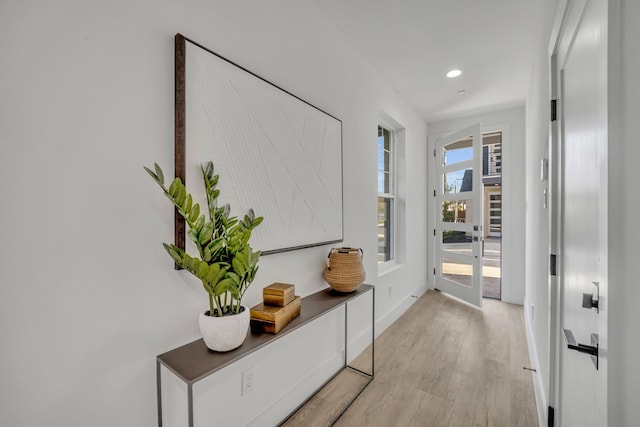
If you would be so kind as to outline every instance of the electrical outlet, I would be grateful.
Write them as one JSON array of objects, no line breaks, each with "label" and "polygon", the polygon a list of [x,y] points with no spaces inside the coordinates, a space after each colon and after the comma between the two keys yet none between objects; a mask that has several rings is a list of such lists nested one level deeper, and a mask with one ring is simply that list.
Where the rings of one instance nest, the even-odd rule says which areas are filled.
[{"label": "electrical outlet", "polygon": [[255,376],[255,369],[253,365],[242,372],[242,384],[241,395],[243,396],[249,393],[253,390],[254,386]]}]

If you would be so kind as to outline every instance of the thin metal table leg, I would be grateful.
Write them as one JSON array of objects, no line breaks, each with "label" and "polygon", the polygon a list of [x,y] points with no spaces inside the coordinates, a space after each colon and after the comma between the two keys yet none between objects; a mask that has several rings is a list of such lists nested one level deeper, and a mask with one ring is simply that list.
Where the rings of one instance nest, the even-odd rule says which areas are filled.
[{"label": "thin metal table leg", "polygon": [[372,307],[371,330],[371,367],[370,380],[373,380],[375,376],[375,286],[372,289]]},{"label": "thin metal table leg", "polygon": [[348,303],[347,301],[344,305],[345,315],[345,329],[344,333],[345,337],[344,356],[344,363],[343,368],[346,368],[348,365]]},{"label": "thin metal table leg", "polygon": [[188,423],[189,427],[193,427],[194,426],[193,413],[193,395],[192,384],[188,384]]},{"label": "thin metal table leg", "polygon": [[163,423],[162,422],[162,408],[161,385],[161,365],[158,359],[156,362],[156,372],[157,394],[157,399],[158,421],[158,427],[162,427]]},{"label": "thin metal table leg", "polygon": [[349,303],[345,303],[345,369],[349,369],[366,377],[367,381],[361,387],[359,391],[352,397],[348,403],[337,416],[333,419],[329,425],[331,427],[340,419],[353,403],[374,379],[375,337],[375,288],[372,288],[372,322],[371,326],[372,330],[372,336],[371,349],[372,353],[371,358],[371,373],[365,372],[357,368],[347,365],[347,358],[347,314],[348,310],[347,305]]}]

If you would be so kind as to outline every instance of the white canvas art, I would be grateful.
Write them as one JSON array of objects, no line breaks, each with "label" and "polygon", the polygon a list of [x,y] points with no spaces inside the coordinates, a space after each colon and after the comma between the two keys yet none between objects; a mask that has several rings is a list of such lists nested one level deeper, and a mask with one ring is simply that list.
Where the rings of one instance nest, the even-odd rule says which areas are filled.
[{"label": "white canvas art", "polygon": [[257,251],[274,252],[337,242],[343,239],[342,184],[342,125],[339,120],[201,47],[186,41],[185,98],[185,179],[187,186],[193,194],[203,194],[200,164],[211,160],[220,179],[220,204],[230,203],[234,215],[243,215],[250,207],[265,220],[252,234],[252,245]]}]

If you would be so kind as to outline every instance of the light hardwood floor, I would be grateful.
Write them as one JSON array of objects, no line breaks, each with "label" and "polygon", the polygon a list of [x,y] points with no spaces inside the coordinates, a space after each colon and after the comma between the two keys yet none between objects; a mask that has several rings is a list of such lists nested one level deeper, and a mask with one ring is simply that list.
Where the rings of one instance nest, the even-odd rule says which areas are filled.
[{"label": "light hardwood floor", "polygon": [[[375,341],[375,378],[336,424],[336,426],[500,426],[539,426],[537,415],[531,373],[522,369],[530,366],[525,333],[522,307],[485,298],[482,311],[436,291],[429,291],[424,295]],[[364,377],[349,371],[345,371],[338,376],[283,425],[288,426],[327,426],[349,398],[351,391],[356,390]],[[370,352],[368,348],[353,362],[365,371],[370,371]]]}]

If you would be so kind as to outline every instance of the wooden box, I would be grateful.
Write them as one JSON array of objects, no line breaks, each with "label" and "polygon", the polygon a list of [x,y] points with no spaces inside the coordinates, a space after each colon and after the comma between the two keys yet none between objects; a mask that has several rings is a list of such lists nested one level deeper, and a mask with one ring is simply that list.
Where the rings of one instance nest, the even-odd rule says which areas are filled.
[{"label": "wooden box", "polygon": [[264,288],[263,289],[263,298],[264,304],[274,306],[283,307],[290,303],[294,300],[295,296],[295,286],[291,284],[278,283],[274,283]]},{"label": "wooden box", "polygon": [[251,323],[252,330],[256,332],[263,332],[276,334],[290,322],[300,314],[302,297],[296,296],[292,302],[283,307],[270,306],[263,303],[257,305],[250,309]]}]

